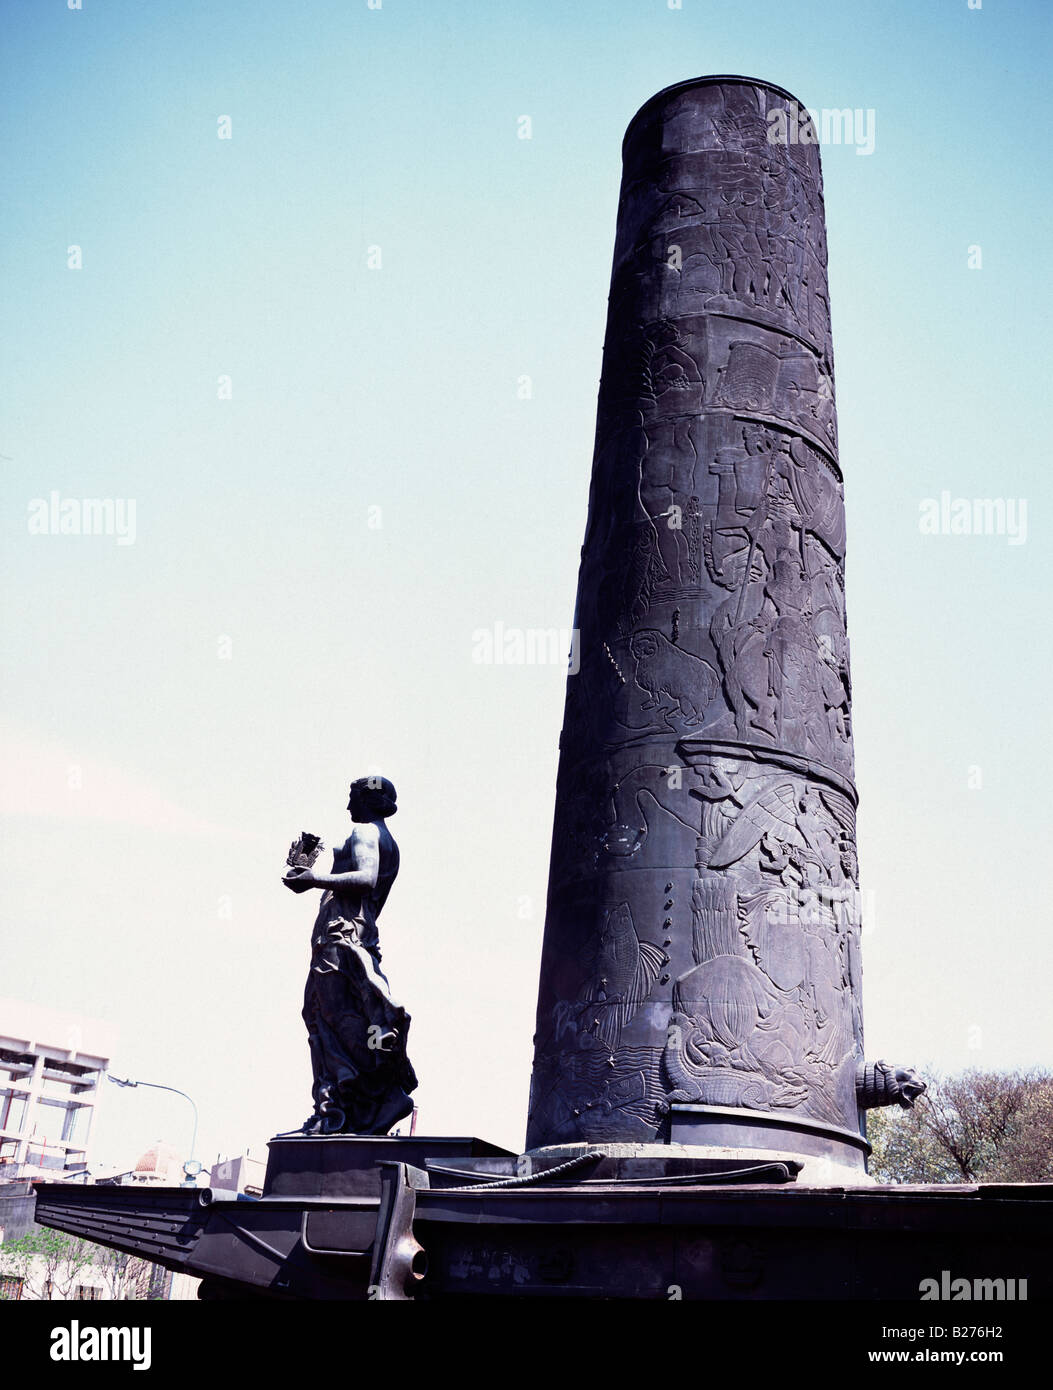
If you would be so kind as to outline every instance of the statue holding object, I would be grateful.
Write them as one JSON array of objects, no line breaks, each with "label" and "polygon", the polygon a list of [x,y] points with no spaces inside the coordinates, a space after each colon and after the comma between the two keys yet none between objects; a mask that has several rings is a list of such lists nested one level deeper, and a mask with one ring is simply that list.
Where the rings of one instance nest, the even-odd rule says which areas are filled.
[{"label": "statue holding object", "polygon": [[351,783],[348,809],[355,824],[350,838],[334,852],[332,873],[317,873],[312,865],[323,847],[318,837],[305,833],[291,846],[283,882],[291,891],[323,890],[312,936],[312,953],[303,1006],[313,1070],[313,1112],[301,1129],[304,1134],[384,1134],[414,1109],[409,1096],[418,1082],[405,1052],[410,1016],[392,996],[382,969],[377,920],[399,869],[399,850],[385,822],[397,810],[395,788],[388,779],[373,775]]}]

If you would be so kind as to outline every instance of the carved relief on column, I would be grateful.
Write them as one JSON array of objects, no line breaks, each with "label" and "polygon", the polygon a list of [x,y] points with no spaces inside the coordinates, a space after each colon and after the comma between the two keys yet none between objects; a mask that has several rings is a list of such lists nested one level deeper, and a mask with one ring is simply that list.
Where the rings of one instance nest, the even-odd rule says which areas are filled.
[{"label": "carved relief on column", "polygon": [[862,1055],[849,658],[844,599],[845,520],[837,441],[821,177],[815,146],[769,144],[770,114],[793,101],[784,92],[742,79],[720,79],[671,89],[643,107],[627,133],[587,527],[579,572],[580,671],[567,681],[528,1140],[654,1140],[677,1101],[775,1111],[856,1129],[856,1068]]},{"label": "carved relief on column", "polygon": [[799,767],[775,765],[741,747],[720,753],[704,741],[686,739],[668,761],[635,761],[629,750],[608,759],[598,779],[608,786],[604,813],[594,816],[570,803],[558,825],[551,891],[563,932],[560,972],[546,1013],[540,1011],[533,1121],[565,1136],[652,1139],[660,1136],[670,1101],[689,1101],[790,1112],[843,1127],[854,1125],[857,1063],[862,1053],[859,946],[860,922],[852,797]]}]

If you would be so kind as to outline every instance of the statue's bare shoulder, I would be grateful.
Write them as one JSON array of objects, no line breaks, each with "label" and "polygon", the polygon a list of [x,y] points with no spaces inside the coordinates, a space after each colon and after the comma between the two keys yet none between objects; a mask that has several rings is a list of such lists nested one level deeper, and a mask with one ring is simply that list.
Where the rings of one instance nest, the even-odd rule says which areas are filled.
[{"label": "statue's bare shoulder", "polygon": [[350,839],[351,844],[355,849],[362,848],[378,848],[380,841],[380,830],[376,824],[369,822],[354,825]]}]

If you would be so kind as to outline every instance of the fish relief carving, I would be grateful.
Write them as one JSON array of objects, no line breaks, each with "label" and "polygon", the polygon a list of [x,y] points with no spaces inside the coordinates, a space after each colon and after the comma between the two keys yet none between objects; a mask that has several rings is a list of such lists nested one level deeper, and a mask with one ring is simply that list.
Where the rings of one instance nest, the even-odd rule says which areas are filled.
[{"label": "fish relief carving", "polygon": [[587,958],[588,978],[575,1002],[561,1001],[556,1005],[556,1034],[570,1030],[578,1034],[582,1045],[590,1045],[586,1040],[593,1040],[611,1053],[617,1051],[623,1029],[633,1018],[669,959],[661,948],[638,937],[628,902],[623,902],[608,910],[603,926]]}]

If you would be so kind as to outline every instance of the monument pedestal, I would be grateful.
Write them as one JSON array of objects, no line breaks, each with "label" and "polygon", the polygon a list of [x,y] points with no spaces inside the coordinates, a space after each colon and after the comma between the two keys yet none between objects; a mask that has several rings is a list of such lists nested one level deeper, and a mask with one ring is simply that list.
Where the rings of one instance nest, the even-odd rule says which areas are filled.
[{"label": "monument pedestal", "polygon": [[201,1278],[203,1299],[422,1300],[536,1298],[735,1300],[918,1300],[928,1280],[964,1279],[996,1290],[970,1296],[1035,1301],[1052,1291],[1047,1258],[1053,1238],[1053,1184],[898,1187],[805,1184],[810,1159],[694,1151],[687,1146],[570,1146],[518,1155],[473,1138],[279,1137],[272,1141],[265,1194],[261,1199],[219,1199],[206,1189],[91,1188],[60,1184],[38,1184],[36,1220]]},{"label": "monument pedestal", "polygon": [[425,1170],[429,1164],[459,1168],[468,1163],[480,1163],[480,1171],[488,1175],[493,1159],[502,1161],[494,1169],[494,1175],[514,1172],[515,1154],[475,1137],[425,1136],[362,1136],[350,1135],[306,1136],[294,1134],[277,1136],[268,1143],[268,1160],[263,1189],[264,1198],[307,1198],[376,1195],[380,1189],[381,1164],[395,1162]]}]

